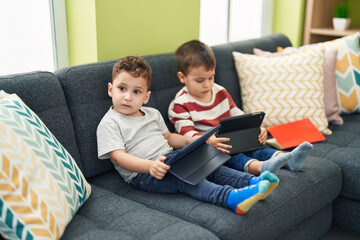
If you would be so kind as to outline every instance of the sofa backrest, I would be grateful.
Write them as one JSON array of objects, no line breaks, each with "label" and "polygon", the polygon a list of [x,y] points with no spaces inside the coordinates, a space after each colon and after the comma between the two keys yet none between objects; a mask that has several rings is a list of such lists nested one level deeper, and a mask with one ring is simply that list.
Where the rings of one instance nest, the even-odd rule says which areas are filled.
[{"label": "sofa backrest", "polygon": [[[107,61],[64,68],[55,72],[63,88],[70,113],[72,118],[84,173],[85,177],[91,177],[112,170],[113,166],[110,161],[97,159],[97,147],[96,132],[97,126],[104,115],[111,105],[111,100],[107,93],[107,83],[111,81],[112,68],[116,60]],[[269,51],[276,51],[276,46],[286,47],[292,45],[285,35],[275,34],[260,39],[244,41],[221,45],[213,47],[217,61],[215,81],[227,88],[237,104],[241,107],[241,99],[239,83],[233,62],[232,51],[237,51],[247,53],[252,53],[254,47]],[[161,54],[144,56],[144,58],[149,64],[153,71],[153,79],[150,89],[152,93],[147,106],[156,108],[161,112],[170,131],[174,131],[174,128],[168,119],[167,109],[170,103],[176,94],[183,86],[177,78],[176,60],[174,52],[166,54]]]},{"label": "sofa backrest", "polygon": [[41,71],[39,72],[32,72],[28,73],[11,75],[0,77],[0,90],[3,90],[8,93],[16,93],[28,107],[34,111],[64,147],[72,156],[76,161],[81,170],[82,168],[79,152],[77,146],[73,123],[68,109],[63,90],[57,78],[52,73]]},{"label": "sofa backrest", "polygon": [[81,65],[61,69],[55,72],[55,74],[59,80],[64,91],[69,110],[73,121],[81,161],[83,168],[83,173],[86,178],[114,169],[112,163],[107,160],[99,160],[97,157],[97,147],[96,130],[99,123],[102,118],[111,105],[111,100],[107,93],[107,84],[111,79],[112,70],[115,60]]}]

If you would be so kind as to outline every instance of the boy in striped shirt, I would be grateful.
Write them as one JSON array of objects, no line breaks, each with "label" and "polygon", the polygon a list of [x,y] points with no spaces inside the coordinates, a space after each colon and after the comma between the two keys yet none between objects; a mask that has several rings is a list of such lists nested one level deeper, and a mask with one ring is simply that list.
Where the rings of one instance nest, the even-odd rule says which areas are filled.
[{"label": "boy in striped shirt", "polygon": [[[216,60],[213,52],[211,48],[205,44],[197,40],[193,40],[183,44],[176,50],[177,67],[178,71],[177,75],[180,81],[185,85],[176,95],[169,107],[168,113],[170,120],[174,125],[177,132],[185,136],[194,137],[201,135],[220,123],[220,119],[243,114],[243,112],[237,107],[232,98],[225,88],[215,83],[214,80],[216,64]],[[266,171],[276,173],[281,167],[285,166],[292,171],[300,171],[303,164],[309,153],[312,149],[312,143],[304,142],[292,151],[288,152],[278,151],[271,148],[266,148],[233,155],[231,159],[225,165],[229,167],[256,175]],[[219,138],[212,136],[207,142],[222,152],[229,153],[230,145],[226,144],[227,138]],[[259,135],[259,142],[265,144],[267,137],[267,132],[265,128],[261,127],[261,131]]]}]

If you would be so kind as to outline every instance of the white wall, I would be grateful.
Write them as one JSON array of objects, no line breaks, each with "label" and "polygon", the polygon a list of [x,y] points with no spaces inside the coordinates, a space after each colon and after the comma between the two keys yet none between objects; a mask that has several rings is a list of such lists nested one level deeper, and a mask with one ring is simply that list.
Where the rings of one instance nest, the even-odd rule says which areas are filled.
[{"label": "white wall", "polygon": [[262,14],[263,6],[262,8],[263,0],[231,0],[230,3],[229,41],[232,42],[246,39],[257,38],[261,36],[262,28]]},{"label": "white wall", "polygon": [[200,11],[200,34],[199,39],[210,46],[220,44],[248,39],[256,38],[272,33],[273,0],[201,0]]},{"label": "white wall", "polygon": [[39,70],[53,71],[55,69],[51,23],[49,0],[38,0],[34,1],[22,0],[0,0],[0,75]]},{"label": "white wall", "polygon": [[199,39],[205,43],[210,46],[225,43],[227,42],[228,34],[227,30],[228,22],[228,0],[200,0],[200,20]]}]

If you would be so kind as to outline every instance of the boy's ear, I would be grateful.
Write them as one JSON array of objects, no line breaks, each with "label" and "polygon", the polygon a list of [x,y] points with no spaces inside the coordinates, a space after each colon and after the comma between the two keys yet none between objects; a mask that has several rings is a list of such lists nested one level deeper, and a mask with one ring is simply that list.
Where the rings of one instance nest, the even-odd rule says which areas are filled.
[{"label": "boy's ear", "polygon": [[143,104],[147,104],[149,100],[151,93],[151,91],[148,91],[146,94],[145,99],[143,103]]},{"label": "boy's ear", "polygon": [[176,73],[178,74],[177,75],[181,83],[185,84],[185,75],[180,71]]},{"label": "boy's ear", "polygon": [[113,88],[112,83],[109,82],[108,85],[108,94],[111,98],[112,96],[112,86]]}]

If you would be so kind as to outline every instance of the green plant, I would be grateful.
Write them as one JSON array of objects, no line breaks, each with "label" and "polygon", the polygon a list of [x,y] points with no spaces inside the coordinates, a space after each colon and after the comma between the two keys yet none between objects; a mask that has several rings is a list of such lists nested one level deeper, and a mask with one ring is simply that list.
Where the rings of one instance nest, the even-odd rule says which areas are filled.
[{"label": "green plant", "polygon": [[334,17],[339,18],[348,18],[349,11],[349,7],[348,2],[347,0],[340,0],[337,4],[334,10]]}]

